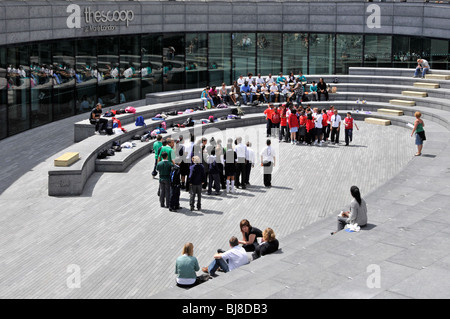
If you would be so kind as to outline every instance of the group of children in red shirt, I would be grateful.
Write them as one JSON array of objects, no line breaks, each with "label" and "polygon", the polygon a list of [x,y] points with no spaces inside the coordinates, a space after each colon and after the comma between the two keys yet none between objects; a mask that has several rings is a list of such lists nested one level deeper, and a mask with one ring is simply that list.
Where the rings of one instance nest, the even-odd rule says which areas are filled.
[{"label": "group of children in red shirt", "polygon": [[343,122],[345,133],[345,144],[347,147],[352,140],[353,125],[359,130],[358,126],[354,122],[349,111],[343,121],[334,106],[330,106],[328,110],[324,109],[313,108],[309,105],[305,108],[300,105],[296,106],[289,102],[280,106],[275,106],[270,102],[268,108],[263,112],[266,116],[267,127],[267,137],[278,134],[279,141],[291,142],[293,144],[316,145],[323,146],[322,142],[327,142],[331,134],[331,142],[339,144],[339,137],[341,122]]}]

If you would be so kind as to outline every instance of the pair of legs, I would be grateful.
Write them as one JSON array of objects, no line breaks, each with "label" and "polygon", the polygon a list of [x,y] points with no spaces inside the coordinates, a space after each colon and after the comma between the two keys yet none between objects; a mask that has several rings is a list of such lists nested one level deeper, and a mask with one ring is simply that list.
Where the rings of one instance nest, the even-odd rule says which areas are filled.
[{"label": "pair of legs", "polygon": [[202,185],[195,185],[191,184],[190,187],[190,207],[192,211],[194,209],[195,199],[196,194],[197,196],[197,209],[200,210],[201,208],[201,199]]},{"label": "pair of legs", "polygon": [[414,77],[418,77],[419,75],[419,73],[421,73],[421,77],[424,78],[429,69],[430,68],[423,68],[417,67],[414,74]]},{"label": "pair of legs", "polygon": [[216,194],[219,194],[220,192],[221,187],[220,176],[219,174],[209,174],[208,187],[208,195],[211,195],[212,193],[212,186],[214,182],[215,190]]},{"label": "pair of legs", "polygon": [[417,147],[417,153],[414,155],[419,156],[422,154],[423,143],[423,141],[420,137],[419,134],[416,133],[416,139],[415,143]]},{"label": "pair of legs", "polygon": [[161,207],[167,207],[167,209],[170,205],[170,181],[168,180],[161,180],[160,183],[160,203]]},{"label": "pair of legs", "polygon": [[339,134],[340,130],[336,127],[332,127],[331,132],[331,136],[330,138],[332,143],[336,143],[339,144]]},{"label": "pair of legs", "polygon": [[352,141],[352,137],[353,129],[345,129],[345,145],[348,146],[350,141],[351,143]]},{"label": "pair of legs", "polygon": [[328,101],[329,99],[328,92],[325,90],[324,92],[320,92],[320,91],[316,94],[318,94],[318,100],[321,101],[321,99],[322,93],[325,97],[325,100]]},{"label": "pair of legs", "polygon": [[207,97],[206,98],[202,98],[202,100],[204,104],[204,108],[208,108],[207,107],[208,100],[210,102],[212,107],[216,106],[214,105],[214,101],[211,98]]},{"label": "pair of legs", "polygon": [[[237,163],[236,164],[235,180],[236,182],[235,183],[237,187],[242,187],[242,189],[246,189],[245,183],[246,177],[246,166],[245,159],[239,158]],[[242,180],[242,184],[241,182]]]}]

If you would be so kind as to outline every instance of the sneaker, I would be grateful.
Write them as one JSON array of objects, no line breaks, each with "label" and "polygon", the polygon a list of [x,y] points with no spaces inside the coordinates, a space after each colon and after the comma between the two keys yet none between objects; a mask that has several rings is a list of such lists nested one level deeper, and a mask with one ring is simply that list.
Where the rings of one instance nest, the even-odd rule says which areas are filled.
[{"label": "sneaker", "polygon": [[323,146],[322,141],[319,143],[319,147]]},{"label": "sneaker", "polygon": [[100,132],[99,131],[95,131],[94,135],[95,134],[96,135],[100,135]]}]

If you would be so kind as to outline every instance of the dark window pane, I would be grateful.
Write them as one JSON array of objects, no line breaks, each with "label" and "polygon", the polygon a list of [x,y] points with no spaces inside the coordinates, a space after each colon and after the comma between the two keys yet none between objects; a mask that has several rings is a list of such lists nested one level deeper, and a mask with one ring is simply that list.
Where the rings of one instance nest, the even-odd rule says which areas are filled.
[{"label": "dark window pane", "polygon": [[75,57],[74,55],[75,41],[59,41],[54,43],[52,52],[53,56],[53,106],[53,115],[55,120],[65,118],[75,114],[75,101],[73,97],[75,86],[75,72],[74,67]]},{"label": "dark window pane", "polygon": [[8,91],[7,95],[8,107],[8,124],[9,135],[13,135],[26,130],[30,128],[29,107],[30,83],[29,54],[29,46],[7,48],[7,73]]},{"label": "dark window pane", "polygon": [[288,75],[291,70],[294,74],[298,74],[300,71],[305,74],[309,73],[308,72],[308,63],[307,59],[308,55],[308,34],[302,33],[285,33],[283,36],[283,73]]},{"label": "dark window pane", "polygon": [[143,99],[147,93],[158,92],[162,91],[162,70],[163,72],[162,63],[162,36],[152,35],[147,35],[142,37],[141,42],[142,67],[141,71],[142,91]]},{"label": "dark window pane", "polygon": [[98,52],[98,69],[94,70],[94,74],[98,79],[98,102],[105,106],[111,106],[119,103],[118,85],[120,73],[119,56],[119,39],[116,37],[104,37],[97,40]]},{"label": "dark window pane", "polygon": [[256,72],[256,63],[255,59],[256,55],[256,33],[235,33],[232,35],[233,51],[233,80],[237,80],[240,75],[246,76],[250,73],[255,74]]},{"label": "dark window pane", "polygon": [[31,100],[31,127],[35,127],[52,122],[52,95],[53,79],[50,72],[52,61],[51,51],[52,52],[51,44],[44,44],[35,44],[31,46],[30,60]]},{"label": "dark window pane", "polygon": [[208,48],[209,62],[209,83],[218,85],[220,83],[225,83],[228,85],[232,84],[231,79],[231,34],[227,33],[210,33],[209,36]]},{"label": "dark window pane", "polygon": [[263,76],[270,74],[277,74],[281,72],[282,54],[281,50],[282,48],[281,41],[282,43],[282,35],[279,33],[259,33],[257,36],[257,68],[258,72]]},{"label": "dark window pane", "polygon": [[128,36],[120,38],[120,66],[119,103],[124,103],[140,99],[140,78],[141,66],[140,62],[141,58],[140,51],[140,40],[139,36]]},{"label": "dark window pane", "polygon": [[384,35],[365,35],[364,58],[364,67],[391,67],[391,45],[392,37]]},{"label": "dark window pane", "polygon": [[7,96],[8,88],[7,75],[6,68],[7,70],[6,59],[6,48],[0,48],[0,123],[2,123],[0,126],[0,139],[7,137],[7,130],[8,126],[7,115]]},{"label": "dark window pane", "polygon": [[164,90],[166,91],[184,89],[185,87],[185,54],[184,35],[165,35],[163,39],[163,63],[164,85]]},{"label": "dark window pane", "polygon": [[424,40],[430,44],[426,46],[423,46],[429,48],[429,52],[428,59],[430,63],[431,68],[440,69],[449,69],[450,53],[450,41],[447,40],[429,39]]},{"label": "dark window pane", "polygon": [[96,103],[97,99],[97,87],[95,84],[90,86],[89,85],[85,85],[77,86],[76,91],[76,109],[77,113],[81,113],[90,112],[94,107]]},{"label": "dark window pane", "polygon": [[207,62],[208,55],[207,34],[205,33],[196,33],[192,34],[186,34],[186,88],[197,88],[206,86],[208,81]]},{"label": "dark window pane", "polygon": [[354,35],[338,34],[336,40],[336,74],[348,74],[349,67],[355,67],[362,66],[362,56],[363,40],[362,35]]},{"label": "dark window pane", "polygon": [[393,59],[394,67],[403,68],[414,68],[417,64],[417,59],[423,56],[422,45],[422,39],[416,37],[398,36],[394,36],[393,41]]},{"label": "dark window pane", "polygon": [[77,89],[86,86],[91,86],[96,85],[98,80],[97,77],[99,75],[97,65],[97,39],[83,39],[76,42],[77,46],[76,65],[76,83]]},{"label": "dark window pane", "polygon": [[330,34],[310,34],[309,41],[309,74],[330,74],[334,73],[334,59],[335,55],[334,44],[334,35]]}]

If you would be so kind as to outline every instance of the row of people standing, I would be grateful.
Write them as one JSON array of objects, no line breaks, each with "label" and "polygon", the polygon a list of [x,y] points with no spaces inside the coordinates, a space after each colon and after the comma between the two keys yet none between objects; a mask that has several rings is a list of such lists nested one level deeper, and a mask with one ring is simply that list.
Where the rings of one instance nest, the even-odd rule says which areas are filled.
[{"label": "row of people standing", "polygon": [[351,112],[347,112],[346,116],[343,120],[338,111],[332,104],[328,109],[311,108],[309,104],[305,109],[300,105],[295,106],[293,103],[286,103],[278,107],[270,103],[264,113],[266,116],[266,132],[268,137],[278,135],[279,141],[291,142],[293,144],[300,144],[317,145],[321,146],[330,139],[332,144],[339,144],[339,139],[342,123],[344,127],[345,137],[345,144],[347,147],[353,138],[353,126],[359,131],[359,128],[352,117]]},{"label": "row of people standing", "polygon": [[[250,174],[256,163],[256,155],[250,142],[244,143],[240,136],[235,139],[229,138],[226,147],[222,147],[222,141],[211,138],[208,145],[208,139],[203,137],[195,143],[194,136],[191,136],[190,143],[185,143],[182,134],[177,141],[171,138],[164,139],[159,134],[153,146],[155,153],[155,162],[152,174],[155,178],[159,171],[160,179],[159,195],[161,207],[165,207],[172,211],[180,210],[179,201],[180,191],[184,189],[190,192],[190,209],[194,210],[196,198],[197,209],[201,211],[201,202],[202,190],[207,188],[208,195],[212,195],[213,187],[216,195],[221,195],[221,189],[225,189],[227,193],[236,193],[236,188],[246,189],[250,179]],[[266,145],[260,154],[261,164],[263,168],[265,186],[270,188],[272,171],[275,164],[275,152],[271,146],[271,141],[267,140]]]}]

